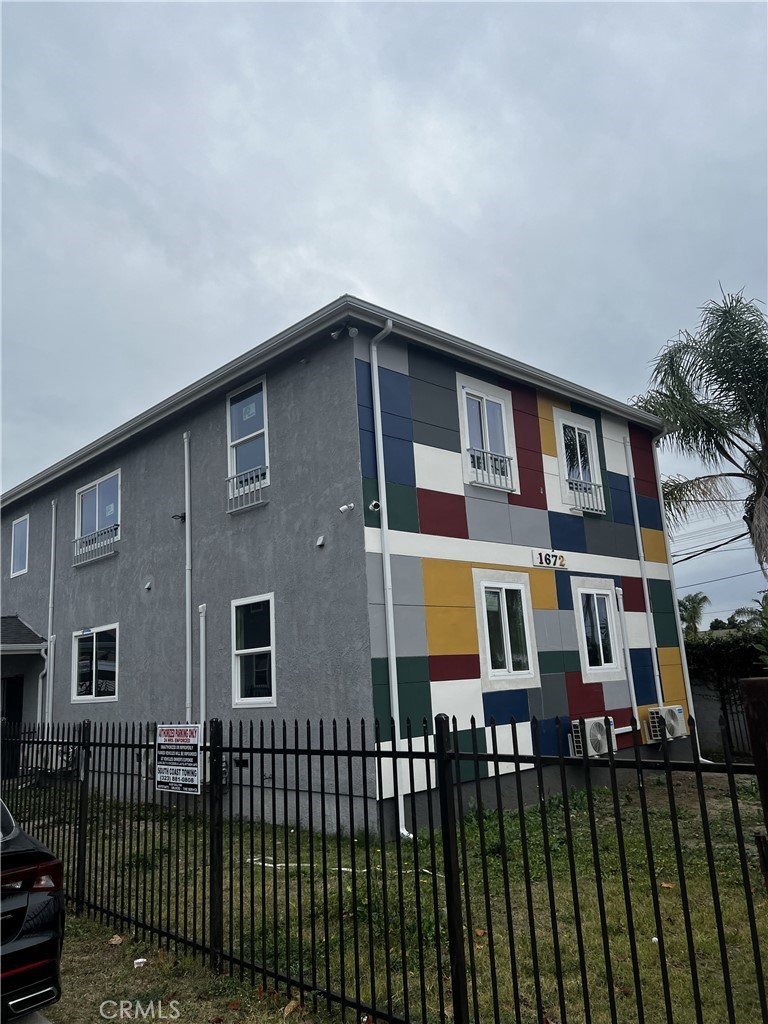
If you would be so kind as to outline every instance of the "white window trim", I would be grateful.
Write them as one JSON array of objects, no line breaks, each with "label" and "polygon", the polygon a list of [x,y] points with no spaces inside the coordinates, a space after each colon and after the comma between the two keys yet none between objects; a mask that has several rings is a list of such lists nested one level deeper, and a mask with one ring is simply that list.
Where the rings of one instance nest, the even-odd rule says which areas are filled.
[{"label": "white window trim", "polygon": [[[483,692],[494,692],[537,688],[541,687],[529,575],[523,572],[474,568],[473,579],[481,672],[481,683]],[[485,601],[485,588],[506,587],[518,589],[522,592],[526,637],[529,647],[529,670],[525,672],[505,672],[491,668]]]},{"label": "white window trim", "polygon": [[[232,663],[232,707],[276,707],[275,633],[275,615],[274,592],[231,600],[231,641]],[[239,652],[241,654],[270,652],[271,682],[272,693],[270,698],[255,697],[246,698],[240,697],[239,663],[236,651],[236,608],[240,606],[255,603],[262,601],[269,601],[270,609],[270,635],[271,643],[269,647],[250,649]]]},{"label": "white window trim", "polygon": [[[72,637],[72,664],[71,687],[71,704],[99,704],[117,702],[119,691],[119,623],[116,622],[73,632]],[[115,692],[114,696],[99,697],[95,695],[91,696],[77,695],[77,658],[78,648],[77,639],[82,636],[89,635],[94,635],[114,628],[116,641],[115,652]],[[94,651],[94,667],[96,667],[96,660]]]},{"label": "white window trim", "polygon": [[[520,493],[520,485],[514,429],[512,398],[509,390],[457,373],[456,376],[463,474],[465,483],[509,492]],[[466,405],[466,393],[493,400],[501,404],[506,453],[511,460],[511,487],[502,487],[476,480],[476,473],[470,462],[469,453],[470,444]]]},{"label": "white window trim", "polygon": [[117,530],[114,539],[116,541],[120,540],[122,525],[122,521],[121,504],[122,500],[121,481],[121,469],[117,468],[92,481],[76,490],[75,503],[75,539],[79,540],[83,539],[81,532],[81,495],[114,476],[117,476],[118,485],[117,506]]},{"label": "white window trim", "polygon": [[[571,585],[583,682],[588,683],[598,683],[625,680],[624,656],[615,583],[611,578],[571,577]],[[581,598],[582,593],[596,594],[608,596],[608,606],[610,617],[611,638],[615,654],[615,662],[608,666],[590,666],[588,656]]]},{"label": "white window trim", "polygon": [[567,425],[583,430],[587,433],[590,464],[590,468],[594,483],[602,486],[601,497],[602,511],[605,511],[605,493],[597,441],[597,425],[594,419],[553,407],[559,468],[561,494],[564,505],[571,511],[576,511],[574,507],[573,491],[569,484],[568,472],[563,431],[563,427]]},{"label": "white window trim", "polygon": [[[231,425],[231,403],[232,399],[247,392],[258,385],[262,385],[264,422],[265,460],[265,475],[261,483],[262,488],[269,486],[270,478],[269,435],[267,389],[266,377],[263,375],[227,393],[226,398],[227,453],[227,480],[237,474],[235,464]],[[241,438],[237,443],[241,443],[247,438]]]},{"label": "white window trim", "polygon": [[[28,569],[29,551],[29,534],[30,530],[29,519],[29,513],[13,521],[12,526],[11,544],[10,579],[27,573]],[[26,533],[24,563],[24,568],[14,572],[13,569],[16,545],[15,541],[17,524],[24,522],[27,522]]]}]

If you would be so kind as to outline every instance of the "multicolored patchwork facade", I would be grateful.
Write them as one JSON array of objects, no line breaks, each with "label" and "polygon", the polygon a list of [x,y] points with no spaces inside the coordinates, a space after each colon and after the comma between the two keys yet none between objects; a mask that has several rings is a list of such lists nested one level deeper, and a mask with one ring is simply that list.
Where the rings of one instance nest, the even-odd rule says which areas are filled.
[{"label": "multicolored patchwork facade", "polygon": [[[646,729],[649,709],[661,705],[680,706],[686,719],[689,707],[653,448],[654,434],[628,406],[623,417],[609,400],[578,401],[559,390],[531,386],[516,373],[502,374],[412,343],[382,341],[379,356],[379,389],[401,736],[408,718],[415,737],[440,712],[454,718],[466,740],[473,718],[478,727],[517,722],[525,738],[525,723],[538,719],[542,751],[556,753],[556,718],[567,732],[573,719],[612,717],[619,749],[632,744],[627,728],[634,713]],[[374,707],[379,723],[388,723],[392,714],[382,557],[381,516],[370,358],[358,345],[356,375],[366,547]]]}]

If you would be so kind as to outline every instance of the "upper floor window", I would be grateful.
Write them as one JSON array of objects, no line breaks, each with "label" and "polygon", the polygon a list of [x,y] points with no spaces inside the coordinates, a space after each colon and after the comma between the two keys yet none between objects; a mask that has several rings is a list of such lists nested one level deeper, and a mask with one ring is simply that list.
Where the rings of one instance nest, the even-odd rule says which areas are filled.
[{"label": "upper floor window", "polygon": [[120,469],[77,490],[76,507],[76,537],[83,539],[105,531],[115,540],[119,540],[120,518]]},{"label": "upper floor window", "polygon": [[484,690],[527,688],[540,685],[533,621],[529,578],[526,573],[483,569],[474,569],[473,574],[479,638],[482,681]]},{"label": "upper floor window", "polygon": [[11,577],[17,576],[27,572],[28,566],[29,522],[29,515],[26,515],[12,522],[11,560]]},{"label": "upper floor window", "polygon": [[598,682],[624,679],[623,660],[614,580],[572,577],[571,584],[573,592],[582,675],[585,682]]},{"label": "upper floor window", "polygon": [[14,575],[21,575],[27,571],[27,564],[29,560],[30,548],[30,515],[24,515],[19,519],[14,519],[10,532],[10,573],[14,578]]},{"label": "upper floor window", "polygon": [[605,503],[600,469],[595,421],[579,415],[555,409],[555,415],[558,451],[561,469],[561,486],[563,499],[571,508],[583,511],[605,513]]},{"label": "upper floor window", "polygon": [[275,705],[274,672],[274,611],[273,594],[266,594],[232,601],[232,660],[233,706]]},{"label": "upper floor window", "polygon": [[510,391],[457,374],[457,389],[459,396],[459,412],[465,481],[510,491],[519,491],[519,482],[514,454],[515,449],[511,397]]},{"label": "upper floor window", "polygon": [[73,633],[72,702],[117,701],[118,669],[118,623],[83,630]]},{"label": "upper floor window", "polygon": [[266,384],[264,378],[229,395],[227,400],[228,414],[228,439],[229,461],[228,498],[230,511],[256,503],[261,499],[261,488],[269,484]]}]

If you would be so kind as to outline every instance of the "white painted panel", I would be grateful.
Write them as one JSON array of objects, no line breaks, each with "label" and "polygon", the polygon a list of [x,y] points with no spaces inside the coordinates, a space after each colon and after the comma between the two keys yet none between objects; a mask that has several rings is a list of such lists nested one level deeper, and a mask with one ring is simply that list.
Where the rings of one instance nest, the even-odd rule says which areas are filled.
[{"label": "white painted panel", "polygon": [[419,488],[464,495],[464,484],[461,453],[448,451],[430,446],[413,443],[416,486]]},{"label": "white painted panel", "polygon": [[482,685],[480,679],[467,679],[465,680],[451,680],[435,681],[430,683],[433,717],[442,713],[447,715],[451,723],[454,716],[457,720],[457,726],[460,730],[470,728],[472,715],[480,726],[484,721],[484,713],[482,697]]},{"label": "white painted panel", "polygon": [[623,438],[629,436],[627,421],[603,413],[601,416],[606,464],[606,469],[611,472],[628,475]]},{"label": "white painted panel", "polygon": [[[514,754],[513,735],[512,726],[496,726],[496,737],[498,754]],[[523,755],[531,755],[533,750],[531,728],[530,723],[519,723],[516,728],[517,732],[518,754]],[[499,775],[508,774],[514,772],[516,766],[511,762],[499,764]],[[486,728],[486,743],[488,752],[493,752],[493,729]],[[495,773],[495,767],[493,763],[489,763],[489,772],[492,777]],[[522,765],[522,771],[534,766]]]},{"label": "white painted panel", "polygon": [[625,619],[628,641],[630,649],[641,648],[649,648],[651,645],[648,629],[647,617],[645,612],[625,612]]}]

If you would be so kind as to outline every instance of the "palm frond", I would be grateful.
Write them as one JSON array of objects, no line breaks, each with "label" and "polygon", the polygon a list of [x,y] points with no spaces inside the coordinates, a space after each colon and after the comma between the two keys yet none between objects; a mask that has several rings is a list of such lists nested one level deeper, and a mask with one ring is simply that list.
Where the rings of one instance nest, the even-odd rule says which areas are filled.
[{"label": "palm frond", "polygon": [[687,478],[681,475],[668,477],[662,480],[662,491],[667,521],[671,528],[677,528],[687,521],[692,511],[699,510],[714,514],[721,513],[723,503],[735,499],[733,486],[730,480],[721,474],[713,474]]}]

